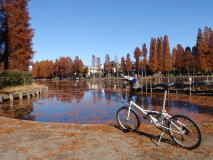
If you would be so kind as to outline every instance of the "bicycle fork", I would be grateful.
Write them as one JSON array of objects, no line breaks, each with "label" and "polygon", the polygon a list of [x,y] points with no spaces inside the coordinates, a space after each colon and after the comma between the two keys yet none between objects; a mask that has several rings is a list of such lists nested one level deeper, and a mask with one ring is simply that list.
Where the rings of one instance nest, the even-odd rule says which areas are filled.
[{"label": "bicycle fork", "polygon": [[131,103],[128,108],[127,121],[130,119],[130,115],[131,105]]}]

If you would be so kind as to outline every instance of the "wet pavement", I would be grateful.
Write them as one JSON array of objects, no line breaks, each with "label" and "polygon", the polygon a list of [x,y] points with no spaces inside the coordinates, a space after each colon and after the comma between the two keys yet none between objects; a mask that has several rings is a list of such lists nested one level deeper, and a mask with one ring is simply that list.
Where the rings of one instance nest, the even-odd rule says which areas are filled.
[{"label": "wet pavement", "polygon": [[[122,80],[96,80],[64,81],[37,81],[36,83],[49,86],[49,90],[48,94],[39,97],[35,97],[30,100],[25,100],[21,101],[17,100],[11,103],[0,104],[0,116],[10,117],[14,118],[44,122],[75,123],[86,124],[115,124],[115,115],[117,110],[124,105],[121,101],[120,95],[126,100],[130,100],[129,95],[129,89],[122,86]],[[190,116],[200,123],[205,122],[213,122],[213,96],[192,96],[177,94],[170,94],[166,106],[167,111],[172,114],[182,114]],[[140,93],[136,96],[132,96],[132,100],[147,109],[154,110],[161,110],[163,101],[163,93]]]}]

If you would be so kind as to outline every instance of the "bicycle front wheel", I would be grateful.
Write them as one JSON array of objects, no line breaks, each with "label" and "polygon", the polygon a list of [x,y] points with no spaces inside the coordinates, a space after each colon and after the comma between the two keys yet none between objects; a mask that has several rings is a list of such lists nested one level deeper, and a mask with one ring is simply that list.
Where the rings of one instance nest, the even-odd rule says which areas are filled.
[{"label": "bicycle front wheel", "polygon": [[201,144],[202,138],[202,133],[199,127],[194,120],[191,119],[183,115],[176,115],[172,116],[168,124],[169,128],[169,133],[171,137],[176,143],[184,148],[189,149],[189,150],[197,148]]},{"label": "bicycle front wheel", "polygon": [[[140,121],[137,114],[131,109],[130,108],[130,113],[128,107],[124,107],[120,108],[117,112],[116,117],[117,121],[122,129],[124,130],[131,131],[135,131],[139,128],[140,124]],[[129,113],[129,114],[128,116],[128,111]]]}]

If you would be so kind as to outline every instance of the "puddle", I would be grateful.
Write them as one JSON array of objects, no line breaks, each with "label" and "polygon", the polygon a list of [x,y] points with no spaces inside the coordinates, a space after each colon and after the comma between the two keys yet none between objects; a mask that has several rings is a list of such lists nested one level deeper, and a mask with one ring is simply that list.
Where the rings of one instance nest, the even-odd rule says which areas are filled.
[{"label": "puddle", "polygon": [[[23,100],[22,102],[16,101],[9,103],[0,104],[0,116],[10,117],[20,119],[30,120],[43,122],[74,123],[89,124],[87,123],[106,124],[115,123],[115,115],[117,110],[124,105],[120,99],[121,94],[126,100],[129,100],[129,89],[122,88],[122,84],[121,80],[83,80],[79,81],[57,81],[59,82],[47,81],[43,82],[39,81],[36,83],[47,85],[49,88],[49,92],[47,96],[35,97],[30,100]],[[208,122],[213,121],[213,97],[202,97],[191,98],[187,95],[170,95],[166,107],[167,111],[172,114],[181,114],[188,115],[200,122]],[[138,104],[144,106],[144,108],[152,110],[161,110],[163,100],[163,96],[162,92],[157,94],[144,94],[131,98]]]}]

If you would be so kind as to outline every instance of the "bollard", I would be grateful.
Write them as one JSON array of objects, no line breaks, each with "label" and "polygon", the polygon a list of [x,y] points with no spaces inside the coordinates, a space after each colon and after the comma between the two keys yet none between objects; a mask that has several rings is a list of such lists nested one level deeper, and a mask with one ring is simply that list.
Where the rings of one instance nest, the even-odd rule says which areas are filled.
[{"label": "bollard", "polygon": [[35,94],[36,92],[36,96],[39,96],[39,90],[36,90]]},{"label": "bollard", "polygon": [[141,83],[141,92],[143,92],[143,78],[142,76]]},{"label": "bollard", "polygon": [[28,91],[27,93],[27,97],[29,100],[30,96],[30,93]]},{"label": "bollard", "polygon": [[0,95],[0,103],[3,103],[3,97],[4,96]]},{"label": "bollard", "polygon": [[192,79],[193,78],[189,77],[189,85],[190,89],[189,87],[190,93],[190,97],[191,95],[191,89]]},{"label": "bollard", "polygon": [[13,94],[11,93],[9,94],[10,100],[11,101],[15,100],[14,99]]},{"label": "bollard", "polygon": [[35,91],[32,91],[31,93],[34,98],[35,95]]},{"label": "bollard", "polygon": [[19,98],[21,101],[23,97],[23,93],[21,91],[19,94]]}]

